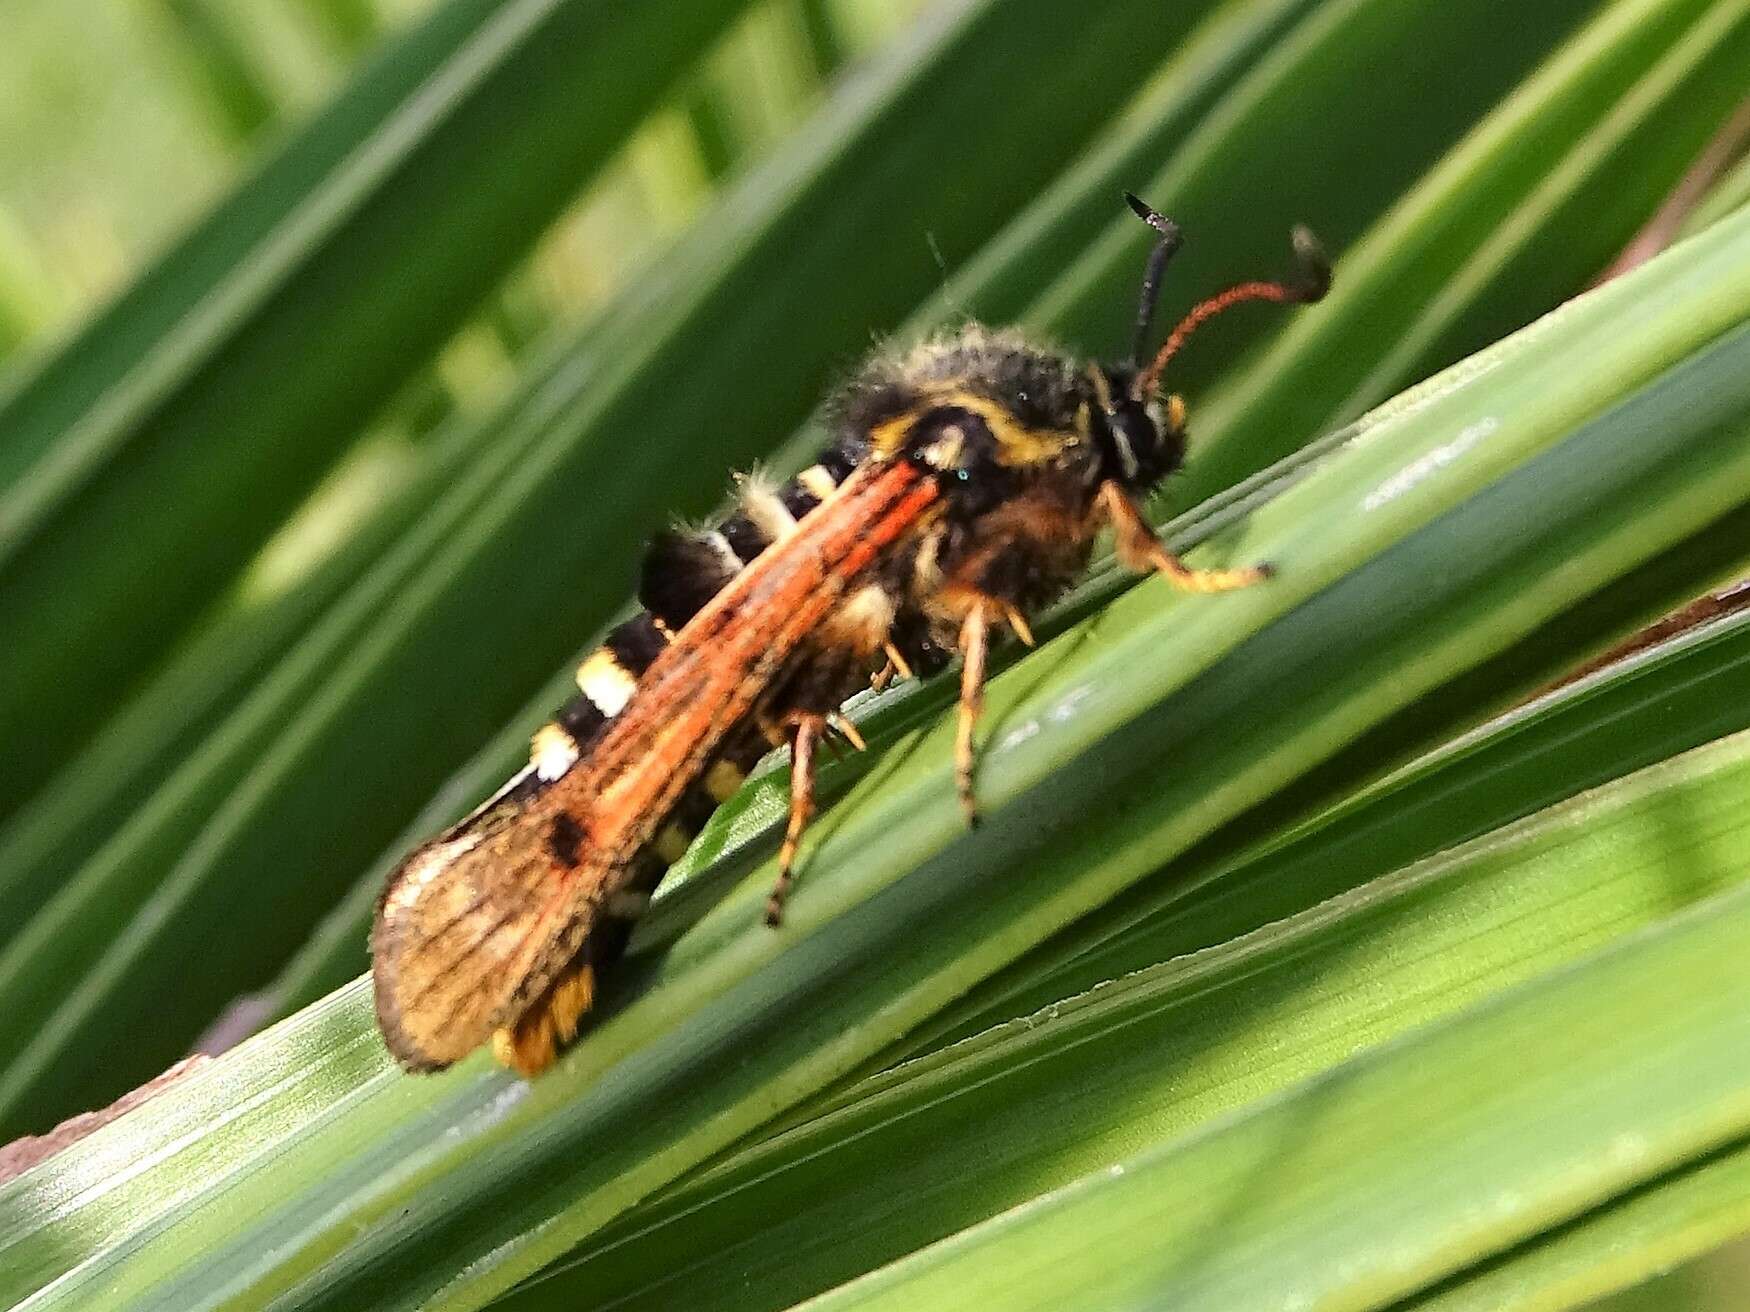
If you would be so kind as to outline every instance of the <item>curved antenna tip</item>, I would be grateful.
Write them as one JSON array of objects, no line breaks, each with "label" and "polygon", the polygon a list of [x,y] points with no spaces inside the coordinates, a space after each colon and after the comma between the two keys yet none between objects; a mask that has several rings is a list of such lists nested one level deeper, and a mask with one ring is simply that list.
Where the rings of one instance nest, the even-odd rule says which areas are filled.
[{"label": "curved antenna tip", "polygon": [[1297,291],[1303,304],[1318,302],[1328,291],[1332,282],[1331,264],[1323,245],[1311,229],[1304,225],[1295,225],[1291,232],[1291,242],[1299,271]]},{"label": "curved antenna tip", "polygon": [[1131,192],[1127,190],[1123,194],[1127,204],[1137,216],[1160,234],[1171,251],[1182,242],[1182,232],[1178,225]]}]

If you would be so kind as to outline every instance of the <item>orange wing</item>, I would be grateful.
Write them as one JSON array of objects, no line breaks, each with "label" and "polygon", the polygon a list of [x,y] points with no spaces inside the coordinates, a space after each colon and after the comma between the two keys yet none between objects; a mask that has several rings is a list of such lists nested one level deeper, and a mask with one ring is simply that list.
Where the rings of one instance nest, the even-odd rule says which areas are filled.
[{"label": "orange wing", "polygon": [[517,782],[443,835],[413,852],[390,876],[372,935],[378,1017],[391,1051],[410,1069],[436,1069],[460,1059],[527,1010],[583,950],[606,902],[625,882],[634,859],[730,731],[743,721],[799,646],[938,495],[934,480],[905,461],[865,465],[801,522],[796,532],[762,553],[682,629],[645,672],[625,707],[570,770],[523,800]]}]

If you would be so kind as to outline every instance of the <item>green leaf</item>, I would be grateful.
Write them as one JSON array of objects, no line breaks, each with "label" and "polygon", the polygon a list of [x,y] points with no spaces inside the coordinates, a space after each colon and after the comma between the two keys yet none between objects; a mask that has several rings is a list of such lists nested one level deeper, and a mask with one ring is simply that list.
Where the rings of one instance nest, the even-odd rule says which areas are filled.
[{"label": "green leaf", "polygon": [[[1429,1292],[1406,1301],[1403,1307],[1432,1312],[1494,1312],[1501,1308],[1546,1309],[1586,1306],[1597,1312],[1729,1306],[1739,1283],[1728,1259],[1724,1288],[1693,1286],[1682,1269],[1672,1274],[1671,1267],[1715,1249],[1728,1240],[1740,1240],[1750,1225],[1750,1145],[1740,1141],[1670,1171],[1515,1249],[1497,1260],[1465,1272]],[[1654,1275],[1653,1301],[1594,1306],[1589,1300],[1639,1284]]]},{"label": "green leaf", "polygon": [[[631,1309],[669,1306],[689,1287],[718,1289],[717,1307],[781,1308],[896,1260],[1158,1144],[1181,1140],[1388,1042],[1550,972],[1740,884],[1748,873],[1734,855],[1746,837],[1750,741],[1738,741],[1601,791],[1212,949],[1124,976],[857,1084],[807,1123],[760,1140],[644,1204],[499,1306],[523,1312],[583,1304]],[[1568,850],[1580,828],[1612,844],[1610,859]],[[1671,841],[1659,817],[1681,807],[1695,841]],[[1635,843],[1659,859],[1620,859]]]},{"label": "green leaf", "polygon": [[[99,1236],[34,1194],[30,1176],[0,1194],[11,1268],[68,1274],[41,1305],[111,1306],[144,1298],[179,1308],[295,1301],[307,1306],[477,1306],[774,1115],[851,1070],[944,1004],[1431,686],[1478,661],[1547,614],[1704,527],[1736,504],[1750,466],[1750,329],[1750,218],[1727,222],[1385,410],[1310,476],[1252,514],[1222,554],[1283,562],[1272,585],[1217,599],[1175,597],[1147,582],[1019,663],[993,683],[979,786],[993,823],[966,834],[952,799],[947,735],[939,728],[901,742],[818,828],[785,932],[754,932],[767,870],[737,883],[692,879],[647,921],[646,949],[587,1042],[533,1087],[471,1062],[442,1077],[414,1081],[382,1067],[361,988],[241,1049],[214,1073],[263,1090],[259,1151],[219,1135],[204,1162],[197,1134],[140,1177],[80,1176],[104,1149],[105,1132],[70,1152],[52,1187],[127,1220]],[[156,1138],[155,1120],[186,1116],[214,1087],[192,1081],[112,1130]]]},{"label": "green leaf", "polygon": [[[1298,6],[1269,5],[1219,7],[1090,152],[1000,234],[904,331],[922,333],[967,304],[1000,318],[1049,285],[1059,301],[1066,285],[1056,266],[1110,221],[1108,197],[1139,176],[1207,111],[1215,88],[1239,79],[1206,130],[1195,132],[1155,185],[1196,213],[1220,220],[1193,246],[1274,251],[1281,245],[1282,216],[1259,199],[1248,207],[1245,190],[1291,164],[1304,145],[1281,129],[1284,119],[1339,120],[1361,114],[1368,99],[1399,85],[1406,96],[1430,74],[1421,60],[1394,61],[1386,85],[1347,76],[1348,60],[1365,59],[1402,37],[1409,15],[1402,5],[1334,7],[1303,17]],[[1539,83],[1537,93],[1517,96],[1510,121],[1492,136],[1537,138],[1556,160],[1568,145],[1541,118],[1565,126],[1575,101],[1595,108],[1613,104],[1664,48],[1681,34],[1663,11],[1632,6],[1628,23],[1614,17]],[[461,802],[481,798],[507,774],[524,749],[521,740],[556,702],[545,690],[439,808],[430,809],[374,866],[275,992],[277,1005],[312,999],[362,968],[362,928],[382,874],[411,840],[453,817]],[[1519,195],[1499,184],[1489,158],[1470,153],[1459,170],[1468,192],[1441,181],[1425,211],[1467,200],[1498,210]],[[1344,203],[1380,206],[1400,180],[1374,168],[1378,145],[1364,135],[1333,146],[1360,184]],[[1123,302],[1142,256],[1140,227],[1126,216],[1117,230],[1123,261],[1087,272],[1105,284],[1104,306]],[[1659,95],[1639,98],[1621,117],[1641,124],[1713,70],[1692,51],[1679,63],[1685,76],[1661,75]],[[1436,150],[1454,129],[1450,120],[1493,86],[1484,78],[1413,126],[1424,152]],[[1336,373],[1382,344],[1354,331],[1321,337],[1314,370]],[[1512,279],[1532,306],[1554,304],[1576,275],[1560,266]],[[1448,47],[1493,43],[1493,25],[1482,12],[1443,15]],[[804,464],[825,438],[812,424],[787,446],[780,467]],[[1199,411],[1198,441],[1220,446],[1233,424]],[[1285,386],[1274,362],[1246,372],[1288,392],[1304,391],[1299,373]],[[1422,243],[1431,262],[1460,258],[1468,245]],[[1589,186],[1623,187],[1621,170],[1581,171]],[[1710,53],[1720,42],[1719,31],[1702,31],[1705,41],[1688,43]],[[1594,237],[1599,230],[1589,216],[1563,222]],[[1383,291],[1375,280],[1360,305],[1376,304]],[[1350,313],[1336,320],[1352,330],[1369,319]],[[1394,153],[1398,169],[1419,162],[1411,153]],[[1529,170],[1520,185],[1534,188],[1543,174]],[[1337,297],[1347,306],[1349,278],[1346,270]],[[1536,51],[1535,41],[1516,48],[1516,59]],[[1403,152],[1407,129],[1394,138],[1393,152]],[[1437,46],[1428,45],[1428,61],[1438,64]],[[1511,70],[1490,65],[1491,77]]]},{"label": "green leaf", "polygon": [[103,732],[0,830],[0,943],[12,936],[101,849],[131,813],[149,809],[153,793],[225,726],[244,700],[271,676],[290,650],[399,539],[412,537],[435,499],[482,450],[488,436],[473,426],[454,425],[420,449],[419,464],[381,510],[328,558],[286,590],[255,605],[229,608],[195,631],[139,692],[107,721]]},{"label": "green leaf", "polygon": [[905,1043],[908,1054],[935,1048],[1156,962],[1216,944],[1308,907],[1601,783],[1750,725],[1750,615],[1740,614],[1678,639],[1532,704],[1451,743],[1287,832],[1243,843],[1237,853],[1216,843],[1199,848],[1005,973],[960,1000]]},{"label": "green leaf", "polygon": [[659,17],[649,8],[572,0],[448,0],[396,44],[118,300],[0,403],[0,648],[0,715],[10,747],[0,767],[0,815],[9,812],[76,748],[200,610],[214,599],[378,407],[434,350],[649,110],[690,59],[744,5],[737,0],[708,0]]},{"label": "green leaf", "polygon": [[[315,306],[271,261],[272,208],[209,233],[213,287],[256,287],[265,299],[204,320],[199,280],[149,273],[131,322],[206,327],[86,357],[92,380],[135,384],[156,360],[181,369],[59,467],[53,426],[8,447],[45,526],[89,524],[91,551],[192,541],[214,577],[158,618],[122,682],[102,683],[88,750],[71,731],[23,767],[41,794],[0,836],[0,918],[36,911],[0,951],[0,1115],[34,1129],[149,1075],[223,1006],[285,970],[227,1024],[351,974],[382,863],[496,783],[565,681],[562,662],[623,600],[640,536],[662,515],[703,511],[729,469],[801,425],[779,462],[807,459],[807,407],[875,330],[912,334],[972,311],[1102,351],[1122,337],[1147,236],[1113,198],[1138,189],[1187,226],[1167,305],[1282,266],[1287,224],[1310,221],[1342,257],[1328,303],[1293,315],[1246,310],[1201,333],[1172,382],[1191,394],[1194,447],[1171,536],[1202,559],[1277,563],[1267,588],[1187,598],[1105,564],[1037,629],[1041,650],[1001,652],[981,736],[982,829],[966,834],[951,796],[947,679],[891,691],[857,708],[873,750],[830,768],[786,930],[757,927],[785,785],[777,758],[712,822],[644,924],[585,1042],[531,1086],[475,1060],[432,1080],[390,1070],[362,983],[347,985],[0,1189],[0,1306],[211,1308],[664,1306],[699,1297],[750,1310],[935,1283],[962,1307],[1001,1269],[955,1255],[1015,1243],[1045,1276],[1016,1292],[1043,1298],[1112,1242],[1126,1247],[1056,1305],[1100,1306],[1104,1280],[1231,1280],[1236,1308],[1311,1291],[1340,1306],[1570,1307],[1742,1232],[1740,980],[1696,913],[1742,919],[1744,741],[1689,748],[1742,728],[1744,621],[1729,622],[1451,742],[1644,617],[1750,559],[1750,216],[1721,197],[1693,241],[1248,479],[1272,455],[1569,296],[1655,207],[1746,87],[1750,25],[1740,0],[1560,0],[1513,13],[1420,0],[951,1],[833,80],[825,101],[604,314],[524,360],[505,406],[422,441],[403,485],[306,588],[254,614],[225,611],[231,576],[356,433],[370,406],[283,453],[279,482],[258,486],[188,448],[215,486],[113,517],[101,496],[183,394],[219,396],[281,303]],[[429,22],[654,24],[677,41],[618,108],[684,88],[615,165],[617,197],[707,146],[684,122],[699,103],[737,154],[782,131],[848,34],[900,23],[878,0],[760,6],[701,70],[670,19],[604,0],[480,0]],[[514,256],[437,239],[469,206],[523,213],[556,171],[495,190],[436,196],[410,219],[435,262],[426,288],[390,234],[373,258],[410,298],[461,286],[460,265]],[[259,384],[295,425],[360,385],[322,349]],[[1165,1229],[1109,1205],[1114,1161],[1192,1199]],[[465,123],[471,101],[412,78],[378,117]],[[422,371],[440,333],[364,336],[367,305],[334,338]],[[602,47],[482,54],[482,88],[526,60],[606,58]],[[506,293],[512,342],[532,285],[568,264],[555,245]],[[549,127],[531,119],[506,142],[481,170],[524,167]],[[626,220],[596,205],[558,234],[571,251]],[[88,589],[57,598],[92,618],[139,601]],[[307,251],[318,263],[351,232],[345,208]],[[591,117],[587,87],[562,107],[567,138]],[[223,542],[238,495],[268,508]],[[1282,1134],[1315,1112],[1335,1134]]]},{"label": "green leaf", "polygon": [[[1047,194],[1026,207],[956,277],[941,299],[957,306],[964,299],[987,309],[1022,290],[1035,295],[1057,271],[1056,254],[1066,240],[1080,243],[1105,220],[1111,198],[1206,107],[1219,86],[1238,77],[1307,6],[1303,0],[1273,0],[1269,4],[1218,5],[1111,128],[1104,131],[1086,161],[1077,161]],[[526,760],[528,736],[569,693],[569,673],[548,679],[491,745],[476,755],[384,850],[272,990],[278,1012],[312,1001],[364,968],[365,929],[384,876],[413,842],[453,820],[492,792]],[[811,460],[827,439],[821,423],[810,421],[772,463],[791,472]],[[932,301],[903,328],[902,335],[928,332],[945,310]],[[831,771],[822,795],[831,797],[849,771]],[[918,690],[905,687],[886,701],[906,701]],[[1294,64],[1278,73],[1287,79],[1305,71]]]},{"label": "green leaf", "polygon": [[[1476,1255],[1503,1251],[1750,1132],[1750,968],[1740,947],[1750,924],[1750,889],[1739,887],[1469,1012],[1364,1054],[1319,1077],[1194,1132],[1163,1141],[818,1300],[817,1307],[1006,1308],[1189,1306],[1370,1308],[1418,1291]],[[1637,869],[1652,888],[1704,868],[1738,868],[1746,741],[1735,738],[1703,762],[1686,761],[1593,802],[1616,813],[1584,825],[1528,830],[1477,852],[1475,860],[1502,870],[1540,862],[1556,870]],[[1667,816],[1695,807],[1717,827],[1694,837],[1673,833]]]},{"label": "green leaf", "polygon": [[[952,258],[979,241],[1074,150],[1174,42],[1176,28],[1150,20],[1151,0],[1111,0],[1070,13],[1050,0],[966,0],[940,9],[830,103],[782,153],[736,188],[705,227],[576,341],[554,351],[504,412],[485,421],[478,458],[253,691],[0,956],[0,1049],[12,1057],[0,1081],[0,1124],[38,1130],[73,1109],[112,1097],[174,1058],[230,999],[263,982],[460,757],[479,743],[570,655],[578,634],[619,606],[643,533],[664,514],[704,508],[730,469],[806,414],[826,374],[935,283],[939,273],[918,233],[929,232]],[[1003,131],[1028,146],[1026,162],[990,149],[989,103],[1023,87],[1052,94],[1004,118]],[[952,141],[969,153],[957,189],[938,195],[921,189]],[[639,433],[686,433],[733,396],[733,414],[696,441],[641,441]],[[186,972],[187,942],[209,944],[199,976]],[[822,287],[833,288],[833,315],[818,315]],[[754,354],[778,363],[751,374],[744,362]],[[872,232],[863,216],[879,210],[889,219]]]},{"label": "green leaf", "polygon": [[1283,437],[1340,422],[1541,313],[1602,268],[1640,221],[1640,196],[1673,182],[1741,93],[1730,73],[1750,58],[1750,20],[1734,6],[1645,4],[1611,6],[1572,39],[1473,130],[1345,255],[1342,279],[1318,313],[1297,318],[1236,387],[1224,388],[1199,414],[1212,438],[1178,495],[1195,499],[1223,486],[1238,459],[1246,469],[1291,450]]}]

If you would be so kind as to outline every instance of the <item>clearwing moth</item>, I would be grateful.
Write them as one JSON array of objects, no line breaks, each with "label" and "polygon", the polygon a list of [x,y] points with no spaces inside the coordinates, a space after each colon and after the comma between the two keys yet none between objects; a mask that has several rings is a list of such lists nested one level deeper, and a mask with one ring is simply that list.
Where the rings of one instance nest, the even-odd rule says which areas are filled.
[{"label": "clearwing moth", "polygon": [[390,1052],[409,1070],[440,1070],[489,1041],[501,1061],[528,1076],[549,1066],[591,1007],[600,974],[621,954],[638,913],[714,808],[731,796],[754,763],[775,745],[791,748],[791,807],[766,920],[778,925],[800,838],[813,811],[815,750],[830,731],[861,743],[839,708],[868,683],[930,672],[961,656],[956,784],[969,821],[973,818],[974,735],[993,630],[1004,628],[1031,644],[1027,616],[1060,596],[1086,569],[1098,532],[1110,526],[1121,561],[1195,592],[1219,592],[1264,580],[1268,566],[1207,571],[1187,567],[1161,544],[1139,503],[1182,463],[1186,441],[1184,402],[1159,392],[1164,368],[1200,323],[1242,301],[1314,302],[1329,288],[1329,266],[1311,233],[1295,229],[1296,279],[1242,282],[1195,305],[1143,364],[1163,269],[1181,240],[1177,226],[1131,195],[1128,203],[1158,234],[1147,263],[1127,362],[1082,364],[1013,333],[971,325],[897,355],[877,354],[830,401],[834,440],[818,460],[781,487],[746,479],[737,512],[711,529],[660,533],[645,558],[639,596],[647,611],[622,625],[577,670],[578,691],[534,737],[530,765],[469,816],[413,852],[392,872],[377,909],[372,942],[377,1015]]}]

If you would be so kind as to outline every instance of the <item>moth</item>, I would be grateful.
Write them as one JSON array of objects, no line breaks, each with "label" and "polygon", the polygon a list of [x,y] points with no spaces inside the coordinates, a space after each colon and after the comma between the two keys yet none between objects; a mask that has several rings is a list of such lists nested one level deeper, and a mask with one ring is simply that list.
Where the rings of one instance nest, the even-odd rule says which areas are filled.
[{"label": "moth", "polygon": [[1269,567],[1194,570],[1165,549],[1141,511],[1140,501],[1181,465],[1186,446],[1186,405],[1160,388],[1164,370],[1199,324],[1240,302],[1310,303],[1329,288],[1329,265],[1308,230],[1294,229],[1295,279],[1241,282],[1195,305],[1143,364],[1164,268],[1181,241],[1178,226],[1129,194],[1129,206],[1154,229],[1127,362],[1082,364],[1013,333],[972,325],[897,355],[877,354],[829,403],[835,439],[817,461],[781,487],[746,480],[737,512],[711,529],[659,533],[644,559],[639,596],[647,611],[617,628],[577,671],[578,691],[534,737],[529,765],[472,814],[409,854],[391,874],[377,907],[372,938],[376,1012],[388,1049],[410,1071],[440,1070],[489,1042],[500,1061],[527,1076],[545,1069],[571,1040],[652,892],[711,813],[774,746],[791,750],[789,815],[766,919],[777,926],[814,801],[816,751],[831,732],[862,746],[840,706],[864,686],[962,661],[956,742],[956,789],[971,822],[976,729],[992,636],[1004,628],[1031,646],[1027,616],[1062,595],[1086,568],[1098,533],[1110,527],[1121,561],[1197,593],[1240,588],[1268,577]]}]

